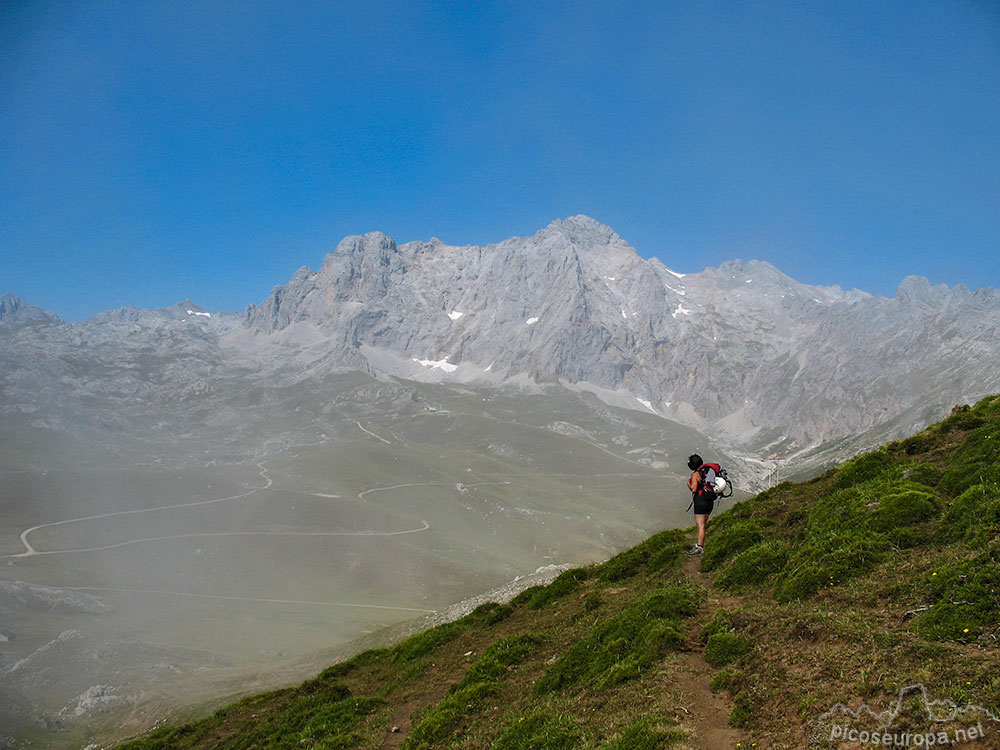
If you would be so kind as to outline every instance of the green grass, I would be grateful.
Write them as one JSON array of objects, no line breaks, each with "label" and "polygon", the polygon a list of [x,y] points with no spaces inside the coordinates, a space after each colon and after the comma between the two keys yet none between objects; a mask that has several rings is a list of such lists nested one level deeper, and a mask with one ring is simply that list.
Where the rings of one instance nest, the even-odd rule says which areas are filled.
[{"label": "green grass", "polygon": [[[432,651],[458,638],[469,629],[484,626],[492,626],[502,622],[513,613],[512,606],[486,602],[461,619],[440,625],[415,634],[388,650],[393,660],[400,663],[412,662],[425,656]],[[337,665],[334,669],[352,669],[349,665]],[[377,651],[361,655],[367,658],[378,655]]]},{"label": "green grass", "polygon": [[738,589],[746,586],[763,584],[783,572],[789,557],[789,551],[786,545],[776,540],[771,539],[757,543],[736,556],[715,579],[715,584],[724,589]]},{"label": "green grass", "polygon": [[598,750],[635,750],[639,748],[651,750],[670,748],[687,739],[688,733],[678,726],[675,719],[664,717],[660,718],[648,717],[639,720],[631,724],[622,731],[620,735],[601,744]]},{"label": "green grass", "polygon": [[898,474],[894,469],[895,462],[885,450],[880,450],[862,455],[848,461],[840,467],[833,485],[833,489],[844,489],[879,479],[894,479]]},{"label": "green grass", "polygon": [[525,634],[499,639],[472,665],[458,684],[454,686],[442,700],[430,706],[421,720],[415,726],[403,745],[405,750],[428,750],[442,745],[460,726],[465,717],[471,712],[478,710],[483,699],[496,695],[499,690],[499,684],[511,668],[537,649],[546,639],[538,634]]},{"label": "green grass", "polygon": [[607,582],[621,581],[635,576],[642,572],[659,572],[677,561],[685,546],[685,531],[675,529],[658,533],[640,544],[615,556],[598,567],[598,574],[601,580]]},{"label": "green grass", "polygon": [[951,543],[961,540],[986,540],[996,537],[1000,531],[1000,486],[977,484],[967,488],[948,505],[937,532],[936,541],[943,543]]},{"label": "green grass", "polygon": [[778,603],[809,598],[825,587],[832,587],[871,571],[877,564],[884,553],[888,543],[883,539],[860,536],[837,536],[831,535],[802,545],[790,556],[784,572],[776,585],[774,595]]},{"label": "green grass", "polygon": [[519,719],[500,734],[490,745],[491,750],[571,750],[580,746],[582,741],[582,733],[571,717],[564,715],[555,715],[545,712],[538,712]]},{"label": "green grass", "polygon": [[718,668],[727,666],[752,650],[752,645],[746,637],[738,633],[720,632],[709,635],[705,647],[705,660],[712,666]]},{"label": "green grass", "polygon": [[548,585],[531,587],[522,592],[512,600],[512,604],[519,605],[525,605],[533,609],[539,609],[560,598],[565,596],[578,589],[580,583],[590,577],[591,573],[587,568],[576,568],[564,572]]},{"label": "green grass", "polygon": [[916,619],[917,631],[926,637],[938,640],[951,640],[965,642],[975,641],[988,629],[995,629],[1000,621],[1000,541],[994,540],[992,546],[983,553],[963,562],[944,569],[938,574],[933,575],[929,594],[931,608]]},{"label": "green grass", "polygon": [[[204,747],[205,740],[210,740],[212,747],[222,750],[239,750],[256,747],[278,750],[298,750],[303,747],[330,749],[355,747],[360,738],[359,729],[362,722],[385,703],[382,699],[367,697],[355,697],[347,687],[339,683],[318,679],[306,683],[294,690],[267,693],[247,699],[220,711],[208,719],[178,728],[161,729],[126,745],[131,750],[181,750],[194,747]],[[224,721],[233,729],[221,737],[214,726]],[[271,710],[273,706],[281,704],[281,711]]]},{"label": "green grass", "polygon": [[743,551],[755,545],[764,539],[764,522],[757,519],[740,519],[734,516],[724,516],[719,518],[713,526],[710,542],[706,547],[700,566],[702,571],[711,571],[717,569],[726,561]]},{"label": "green grass", "polygon": [[576,643],[546,671],[536,684],[535,691],[539,695],[564,689],[576,685],[588,685],[598,688],[610,686],[637,677],[654,661],[669,651],[678,650],[684,645],[685,640],[681,630],[681,620],[694,614],[697,608],[698,594],[690,587],[675,587],[648,595],[631,605],[621,613],[597,625],[591,633]]},{"label": "green grass", "polygon": [[954,496],[977,484],[1000,484],[1000,426],[990,423],[971,433],[961,447],[955,452],[951,465],[941,476],[938,486],[945,493]]},{"label": "green grass", "polygon": [[[804,600],[868,574],[880,566],[897,561],[910,549],[925,549],[962,540],[984,542],[994,538],[1000,527],[1000,397],[990,397],[909,439],[895,443],[856,458],[805,485],[780,487],[758,496],[715,523],[700,567],[705,571],[719,570],[716,585],[734,591],[756,586],[770,586],[778,603]],[[922,632],[938,634],[955,631],[943,612],[934,611],[941,624]]]},{"label": "green grass", "polygon": [[937,498],[929,492],[913,489],[905,489],[898,492],[894,492],[881,496],[877,507],[873,512],[869,527],[874,530],[885,533],[904,526],[910,526],[927,520],[936,515],[939,509]]}]

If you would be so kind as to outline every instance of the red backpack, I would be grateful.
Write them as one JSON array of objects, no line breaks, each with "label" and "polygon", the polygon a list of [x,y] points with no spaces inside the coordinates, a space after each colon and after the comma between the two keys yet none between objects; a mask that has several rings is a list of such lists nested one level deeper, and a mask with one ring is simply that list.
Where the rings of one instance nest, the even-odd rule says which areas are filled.
[{"label": "red backpack", "polygon": [[[726,471],[718,463],[703,463],[698,470],[701,477],[696,494],[698,496],[713,500],[717,498],[727,498],[732,496],[733,488]],[[719,486],[719,479],[723,480],[724,487]],[[711,481],[707,481],[710,472],[712,472]]]}]

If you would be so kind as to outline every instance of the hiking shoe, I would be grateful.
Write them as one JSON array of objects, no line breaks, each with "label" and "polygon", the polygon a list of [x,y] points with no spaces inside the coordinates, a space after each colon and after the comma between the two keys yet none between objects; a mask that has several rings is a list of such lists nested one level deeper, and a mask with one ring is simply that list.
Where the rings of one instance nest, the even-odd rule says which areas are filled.
[{"label": "hiking shoe", "polygon": [[702,555],[704,551],[703,546],[696,544],[688,551],[688,556],[695,556]]}]

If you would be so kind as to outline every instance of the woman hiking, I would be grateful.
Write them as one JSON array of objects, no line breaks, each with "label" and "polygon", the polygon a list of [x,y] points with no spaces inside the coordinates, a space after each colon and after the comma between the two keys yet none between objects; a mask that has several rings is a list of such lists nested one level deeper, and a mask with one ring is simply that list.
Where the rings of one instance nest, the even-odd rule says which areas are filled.
[{"label": "woman hiking", "polygon": [[715,464],[706,464],[698,454],[692,454],[688,460],[688,466],[692,472],[687,481],[687,485],[693,496],[692,503],[694,510],[694,516],[697,527],[697,542],[687,554],[691,555],[703,555],[706,538],[706,530],[708,519],[714,508],[714,504],[717,494],[715,490],[716,473]]}]

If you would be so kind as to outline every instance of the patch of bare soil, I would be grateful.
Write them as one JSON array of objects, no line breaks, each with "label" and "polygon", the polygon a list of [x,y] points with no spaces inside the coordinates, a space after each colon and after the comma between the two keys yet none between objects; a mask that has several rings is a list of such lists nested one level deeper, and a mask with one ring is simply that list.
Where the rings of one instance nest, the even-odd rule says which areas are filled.
[{"label": "patch of bare soil", "polygon": [[700,750],[719,750],[749,747],[749,743],[744,733],[728,724],[733,705],[726,692],[714,693],[709,689],[709,682],[715,670],[708,665],[700,651],[684,652],[676,662],[677,689],[682,697],[681,716],[686,726],[695,732],[688,744]]},{"label": "patch of bare soil", "polygon": [[[699,750],[718,750],[760,747],[750,741],[744,732],[730,725],[729,718],[734,706],[727,691],[713,692],[708,685],[716,670],[705,661],[703,647],[697,638],[701,629],[719,608],[732,608],[739,605],[740,597],[719,597],[714,589],[709,588],[709,599],[692,623],[692,629],[688,634],[691,650],[682,653],[676,661],[675,675],[676,687],[683,700],[678,716],[694,733],[689,742],[690,746]],[[683,573],[690,582],[709,585],[709,575],[699,571],[701,556],[687,556],[682,564]]]}]

